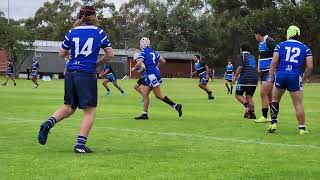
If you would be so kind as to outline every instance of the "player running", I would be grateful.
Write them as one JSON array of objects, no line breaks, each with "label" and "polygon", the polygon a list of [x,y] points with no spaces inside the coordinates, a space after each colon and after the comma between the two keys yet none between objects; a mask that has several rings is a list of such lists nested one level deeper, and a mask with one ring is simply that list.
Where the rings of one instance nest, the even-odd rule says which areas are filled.
[{"label": "player running", "polygon": [[[251,55],[251,51],[248,43],[243,43],[240,47],[240,54],[241,52],[240,62],[232,81],[232,85],[233,83],[234,85],[237,78],[238,80],[236,88],[236,99],[242,104],[243,104],[246,109],[244,116],[244,118],[252,119],[256,119],[255,113],[254,110],[254,105],[253,96],[255,92],[258,81],[258,74],[257,70],[256,61],[253,55]],[[245,97],[243,96],[244,94],[245,92]]]},{"label": "player running", "polygon": [[2,84],[2,86],[6,86],[7,82],[8,82],[9,78],[13,81],[15,87],[16,85],[16,84],[14,76],[14,70],[13,65],[11,61],[8,61],[7,69],[6,74],[6,82]]},{"label": "player running", "polygon": [[[268,129],[268,132],[271,133],[275,132],[277,128],[278,115],[279,111],[279,103],[284,92],[288,90],[290,94],[295,108],[297,120],[299,125],[299,134],[302,135],[310,133],[305,129],[305,118],[304,107],[302,101],[303,97],[302,88],[303,83],[306,82],[311,75],[313,68],[313,60],[312,53],[309,47],[297,40],[300,36],[300,29],[296,26],[290,26],[287,31],[287,41],[282,42],[276,46],[273,57],[270,69],[270,82],[274,82],[272,81],[275,80],[274,86],[272,94],[271,113],[271,123]],[[304,73],[301,71],[305,63],[306,67]]]},{"label": "player running", "polygon": [[[111,45],[105,32],[96,26],[99,21],[96,16],[96,12],[94,8],[90,6],[86,6],[81,8],[79,15],[79,19],[75,24],[75,28],[71,29],[66,35],[59,51],[59,55],[63,58],[67,57],[70,49],[71,53],[71,58],[67,66],[67,71],[65,77],[64,103],[65,105],[59,109],[45,122],[41,124],[38,137],[39,143],[43,145],[46,144],[49,131],[55,124],[72,115],[77,108],[83,109],[84,114],[82,123],[80,129],[80,133],[77,139],[74,149],[74,153],[89,153],[94,152],[86,146],[87,139],[90,131],[95,119],[97,102],[97,86],[96,67],[104,64],[113,57],[113,51]],[[100,48],[104,49],[105,55],[97,61]]]},{"label": "player running", "polygon": [[[139,93],[142,95],[142,99],[141,103],[145,102],[143,100],[143,94],[144,86],[146,86],[146,68],[144,64],[142,62],[141,67],[138,68],[137,71],[140,75],[140,77],[137,82],[134,86],[134,89]],[[135,53],[133,58],[135,62],[136,60],[137,62],[139,55],[139,53]],[[132,68],[131,71],[134,71],[135,69],[136,68]]]},{"label": "player running", "polygon": [[106,91],[107,89],[106,95],[110,95],[111,94],[111,90],[109,88],[107,84],[110,82],[112,82],[115,87],[120,91],[122,96],[126,95],[125,94],[125,93],[119,85],[118,85],[116,77],[111,66],[112,65],[108,65],[106,63],[103,67],[103,69],[100,73],[99,76],[100,78],[104,76],[107,78],[103,81],[102,85],[106,88]]},{"label": "player running", "polygon": [[193,59],[195,63],[195,65],[194,66],[196,71],[191,74],[195,75],[193,74],[197,73],[199,77],[199,82],[198,84],[199,88],[203,89],[208,95],[208,99],[211,100],[213,100],[214,99],[213,92],[208,88],[207,83],[208,85],[209,75],[209,69],[207,65],[200,59],[200,55],[195,55]]},{"label": "player running", "polygon": [[[231,84],[234,74],[234,69],[232,64],[230,60],[229,59],[228,64],[226,67],[226,70],[224,74],[224,79],[226,80],[225,85],[228,91],[227,94],[232,94],[233,90],[233,87],[232,82]],[[228,84],[230,84],[230,89],[228,85]]]},{"label": "player running", "polygon": [[267,32],[265,28],[261,26],[260,26],[255,29],[255,37],[256,39],[259,43],[259,55],[258,66],[258,70],[260,74],[261,81],[260,96],[261,96],[262,116],[254,122],[260,123],[269,122],[268,117],[269,106],[272,99],[272,90],[273,84],[268,81],[269,77],[269,72],[271,61],[272,61],[273,51],[276,45],[275,41],[267,35]]},{"label": "player running", "polygon": [[39,85],[37,81],[38,77],[39,69],[39,64],[37,60],[35,59],[37,58],[33,58],[33,63],[31,67],[32,70],[31,73],[32,78],[31,79],[34,84],[35,84],[35,88],[38,88]]},{"label": "player running", "polygon": [[160,71],[158,67],[158,64],[163,64],[167,61],[162,57],[155,51],[150,47],[150,40],[146,37],[145,37],[140,40],[140,48],[141,50],[137,59],[137,63],[134,68],[135,68],[135,70],[141,68],[142,63],[144,63],[146,67],[146,86],[144,92],[143,90],[144,104],[144,111],[142,115],[135,118],[135,119],[140,120],[138,119],[144,120],[148,119],[149,96],[149,95],[151,91],[153,91],[155,96],[159,99],[171,106],[178,112],[180,118],[182,115],[182,105],[176,103],[172,101],[166,96],[161,92],[160,86],[162,82],[160,74]]}]

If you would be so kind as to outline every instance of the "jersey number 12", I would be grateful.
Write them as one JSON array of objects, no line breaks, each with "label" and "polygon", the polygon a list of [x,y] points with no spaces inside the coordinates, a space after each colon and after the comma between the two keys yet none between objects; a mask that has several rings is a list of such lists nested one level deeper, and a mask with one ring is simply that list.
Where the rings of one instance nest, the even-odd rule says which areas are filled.
[{"label": "jersey number 12", "polygon": [[[288,61],[294,63],[298,63],[298,60],[294,59],[299,56],[301,52],[300,48],[295,47],[291,48],[293,47],[285,47],[286,51],[287,51],[286,53],[286,57],[285,61]],[[291,56],[291,53],[295,53],[293,54]]]}]

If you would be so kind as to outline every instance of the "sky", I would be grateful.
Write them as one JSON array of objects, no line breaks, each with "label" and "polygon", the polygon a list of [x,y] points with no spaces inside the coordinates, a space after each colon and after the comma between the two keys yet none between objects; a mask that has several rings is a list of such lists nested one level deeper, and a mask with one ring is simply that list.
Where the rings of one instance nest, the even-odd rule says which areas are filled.
[{"label": "sky", "polygon": [[[33,17],[38,8],[40,8],[43,4],[45,2],[49,0],[9,0],[10,8],[10,18],[17,19],[15,20],[19,19]],[[8,0],[0,0],[0,11],[4,12],[7,18],[8,6]],[[105,1],[112,2],[116,5],[117,8],[119,8],[122,3],[130,1],[128,0],[107,0]]]}]

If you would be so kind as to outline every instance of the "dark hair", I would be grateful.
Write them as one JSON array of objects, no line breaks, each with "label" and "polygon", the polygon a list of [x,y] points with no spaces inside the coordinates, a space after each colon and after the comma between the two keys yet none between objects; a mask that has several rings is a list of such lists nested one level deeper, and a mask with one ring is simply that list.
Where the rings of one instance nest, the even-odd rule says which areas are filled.
[{"label": "dark hair", "polygon": [[201,59],[200,55],[195,55],[193,56],[197,57],[198,61],[199,60]]},{"label": "dark hair", "polygon": [[80,19],[84,17],[93,16],[91,15],[96,15],[96,11],[94,7],[90,6],[85,6],[81,8],[80,11],[78,19]]},{"label": "dark hair", "polygon": [[267,31],[265,27],[261,25],[258,25],[255,29],[255,31],[254,29],[255,34],[259,34],[259,35],[263,36],[267,35]]},{"label": "dark hair", "polygon": [[251,52],[251,49],[249,43],[245,42],[243,42],[240,46],[240,49],[241,47],[242,51],[246,51]]}]

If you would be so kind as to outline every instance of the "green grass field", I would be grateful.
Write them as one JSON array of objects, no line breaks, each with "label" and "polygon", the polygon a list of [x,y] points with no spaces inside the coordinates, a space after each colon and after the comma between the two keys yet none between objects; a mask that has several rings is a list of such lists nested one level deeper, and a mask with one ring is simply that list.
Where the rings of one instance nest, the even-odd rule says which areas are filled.
[{"label": "green grass field", "polygon": [[[137,121],[133,119],[142,112],[141,98],[132,88],[136,80],[119,81],[120,85],[125,89],[127,94],[124,98],[112,87],[112,96],[105,96],[103,87],[99,82],[99,99],[96,122],[89,137],[88,146],[95,150],[94,154],[81,155],[73,153],[73,148],[77,134],[78,135],[82,112],[78,111],[70,118],[58,124],[52,129],[46,146],[38,145],[37,136],[40,123],[45,120],[59,107],[63,104],[63,81],[41,82],[39,89],[34,89],[31,81],[19,80],[16,88],[10,81],[6,87],[0,87],[0,136],[1,140],[0,157],[0,179],[127,179],[268,179],[320,179],[320,139],[319,108],[320,96],[319,92],[320,84],[309,84],[305,86],[304,102],[306,111],[307,124],[310,134],[305,136],[298,136],[294,108],[287,93],[280,106],[278,132],[274,134],[268,134],[266,130],[267,124],[259,124],[243,119],[244,108],[237,102],[233,96],[227,95],[223,81],[219,80],[210,83],[210,87],[214,89],[216,99],[212,102],[208,102],[205,95],[196,85],[197,79],[169,79],[164,81],[162,88],[163,92],[173,100],[183,104],[184,116],[180,119],[175,111],[164,103],[157,100],[152,95],[148,121]],[[260,97],[257,92],[255,96],[257,117],[260,117]]]}]

